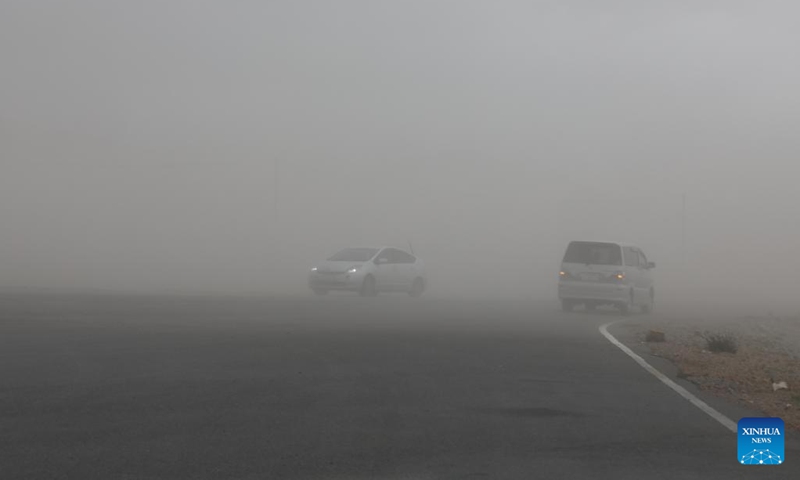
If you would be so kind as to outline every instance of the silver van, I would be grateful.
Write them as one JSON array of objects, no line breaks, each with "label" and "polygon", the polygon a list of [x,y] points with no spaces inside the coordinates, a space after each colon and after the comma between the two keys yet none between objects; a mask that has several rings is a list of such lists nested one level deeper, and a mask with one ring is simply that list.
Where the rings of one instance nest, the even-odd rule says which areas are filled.
[{"label": "silver van", "polygon": [[585,309],[590,311],[601,305],[609,305],[617,307],[623,314],[627,314],[632,307],[639,307],[643,313],[649,313],[654,307],[655,290],[652,271],[655,267],[654,263],[649,261],[642,250],[638,246],[616,242],[584,241],[572,241],[568,246],[564,255],[559,274],[558,294],[564,311],[570,311],[577,305],[583,305]]}]

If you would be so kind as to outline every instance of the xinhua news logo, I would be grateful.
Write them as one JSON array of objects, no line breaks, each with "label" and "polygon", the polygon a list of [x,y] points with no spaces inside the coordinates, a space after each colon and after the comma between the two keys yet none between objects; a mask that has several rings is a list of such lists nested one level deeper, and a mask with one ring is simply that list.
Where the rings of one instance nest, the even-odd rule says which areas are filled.
[{"label": "xinhua news logo", "polygon": [[740,464],[747,465],[780,465],[785,461],[784,452],[784,439],[785,429],[783,420],[779,418],[742,418],[738,423],[738,459]]}]

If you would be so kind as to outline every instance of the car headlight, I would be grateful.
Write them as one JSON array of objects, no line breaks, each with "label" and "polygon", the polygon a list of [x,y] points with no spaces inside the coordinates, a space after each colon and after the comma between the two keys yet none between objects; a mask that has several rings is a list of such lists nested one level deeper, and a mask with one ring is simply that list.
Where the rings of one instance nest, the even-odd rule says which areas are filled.
[{"label": "car headlight", "polygon": [[347,273],[352,274],[357,272],[358,270],[358,269],[354,267],[355,268],[350,268],[347,272]]},{"label": "car headlight", "polygon": [[312,267],[311,270],[311,272],[315,272],[319,269],[316,267]]}]

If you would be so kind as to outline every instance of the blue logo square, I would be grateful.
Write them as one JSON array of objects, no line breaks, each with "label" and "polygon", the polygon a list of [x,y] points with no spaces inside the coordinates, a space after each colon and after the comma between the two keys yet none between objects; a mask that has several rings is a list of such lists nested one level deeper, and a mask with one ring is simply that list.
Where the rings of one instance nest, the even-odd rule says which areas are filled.
[{"label": "blue logo square", "polygon": [[783,420],[779,418],[742,418],[738,423],[738,460],[741,465],[781,465],[785,460],[784,441],[785,429]]}]

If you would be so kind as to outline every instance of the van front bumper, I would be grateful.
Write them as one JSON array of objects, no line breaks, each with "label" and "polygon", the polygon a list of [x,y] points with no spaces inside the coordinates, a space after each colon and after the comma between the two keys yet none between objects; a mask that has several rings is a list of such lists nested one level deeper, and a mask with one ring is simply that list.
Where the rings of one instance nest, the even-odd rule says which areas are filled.
[{"label": "van front bumper", "polygon": [[587,301],[610,302],[625,302],[630,300],[630,286],[623,284],[605,284],[593,282],[570,281],[572,282],[560,282],[558,286],[558,291],[559,299],[564,300]]}]

